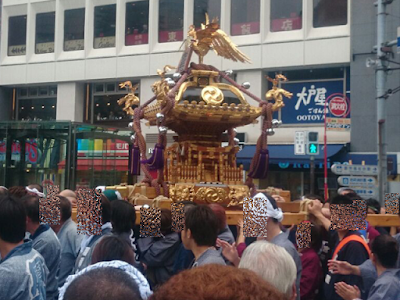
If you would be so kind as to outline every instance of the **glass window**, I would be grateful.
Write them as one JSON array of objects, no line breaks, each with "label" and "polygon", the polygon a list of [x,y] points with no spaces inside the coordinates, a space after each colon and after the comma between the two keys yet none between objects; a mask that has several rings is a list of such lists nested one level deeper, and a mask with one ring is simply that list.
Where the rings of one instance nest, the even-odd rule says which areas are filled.
[{"label": "glass window", "polygon": [[27,89],[18,89],[18,120],[33,121],[39,121],[44,120],[48,121],[56,119],[57,91],[57,86],[42,86],[38,87],[30,87],[27,94]]},{"label": "glass window", "polygon": [[231,0],[231,36],[243,35],[256,34],[260,32],[260,0]]},{"label": "glass window", "polygon": [[26,54],[26,43],[27,21],[27,16],[26,15],[22,16],[9,17],[9,21],[8,42],[8,56],[17,56]]},{"label": "glass window", "polygon": [[35,52],[36,54],[53,53],[54,51],[55,26],[55,12],[48,13],[41,13],[36,15],[36,47]]},{"label": "glass window", "polygon": [[36,87],[32,87],[34,88],[29,88],[29,96],[37,96],[38,92],[38,88]]},{"label": "glass window", "polygon": [[194,3],[194,24],[196,28],[200,28],[202,23],[205,23],[205,15],[207,12],[211,23],[213,18],[218,18],[218,20],[220,20],[221,8],[221,0],[195,0]]},{"label": "glass window", "polygon": [[40,87],[39,90],[39,95],[42,96],[47,96],[48,94],[48,88],[46,87]]},{"label": "glass window", "polygon": [[84,7],[79,9],[67,10],[64,13],[64,51],[75,51],[84,49],[84,37],[85,15],[85,11]]},{"label": "glass window", "polygon": [[337,0],[333,1],[329,0],[314,0],[313,21],[313,27],[317,28],[320,27],[325,27],[343,25],[347,25],[347,14],[348,0]]},{"label": "glass window", "polygon": [[47,121],[56,119],[56,102],[57,102],[56,98],[47,98],[39,99],[21,99],[18,101],[19,105],[18,114],[18,119],[25,121],[38,121],[45,120]]},{"label": "glass window", "polygon": [[114,92],[115,90],[115,84],[113,83],[109,83],[111,84],[107,84],[106,87],[107,92]]},{"label": "glass window", "polygon": [[95,87],[95,92],[103,92],[104,90],[104,84],[96,84]]},{"label": "glass window", "polygon": [[56,95],[57,95],[57,86],[50,86],[49,89],[49,93],[51,96]]},{"label": "glass window", "polygon": [[115,41],[116,19],[116,4],[111,4],[113,5],[99,6],[95,7],[94,24],[94,49],[104,48],[115,47]]},{"label": "glass window", "polygon": [[125,44],[127,46],[133,45],[148,44],[148,35],[149,13],[149,0],[145,1],[140,1],[130,2],[126,3],[126,7]]},{"label": "glass window", "polygon": [[125,96],[122,94],[109,94],[107,95],[102,95],[94,96],[94,123],[98,123],[104,121],[111,121],[122,120],[126,119],[127,120],[131,118],[123,111],[123,107],[118,105],[117,101]]},{"label": "glass window", "polygon": [[271,0],[271,21],[270,28],[271,32],[286,31],[297,30],[302,28],[302,0]]},{"label": "glass window", "polygon": [[159,5],[159,42],[162,43],[166,42],[183,41],[183,24],[184,0],[160,0]]},{"label": "glass window", "polygon": [[[107,83],[103,83],[93,84],[93,117],[93,123],[100,123],[117,122],[122,120],[124,123],[127,120],[131,119],[131,117],[127,115],[125,111],[123,111],[124,106],[120,106],[117,101],[125,96],[126,96],[128,92],[127,88],[120,88],[119,83],[111,82]],[[136,96],[139,96],[139,88],[135,93]],[[132,82],[133,85],[137,84],[137,82],[133,81]],[[137,106],[133,106],[134,109]]]},{"label": "glass window", "polygon": [[21,89],[20,92],[20,96],[23,97],[28,95],[28,90],[26,89]]}]

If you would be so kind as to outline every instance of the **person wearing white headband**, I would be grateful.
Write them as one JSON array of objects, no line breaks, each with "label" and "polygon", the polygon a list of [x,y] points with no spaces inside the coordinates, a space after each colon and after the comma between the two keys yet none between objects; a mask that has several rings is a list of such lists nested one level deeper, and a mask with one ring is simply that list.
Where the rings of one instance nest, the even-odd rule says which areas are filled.
[{"label": "person wearing white headband", "polygon": [[27,192],[34,194],[40,197],[41,198],[45,198],[45,197],[44,193],[40,192],[35,188],[31,188],[28,187],[24,188],[28,191]]},{"label": "person wearing white headband", "polygon": [[280,223],[283,219],[283,213],[281,209],[277,206],[275,199],[270,196],[263,193],[258,193],[252,199],[260,199],[260,201],[263,201],[262,209],[262,213],[258,213],[259,216],[263,215],[269,218],[266,225],[267,235],[265,238],[267,241],[279,246],[283,247],[291,256],[295,262],[297,271],[296,278],[296,292],[297,296],[296,299],[300,299],[300,283],[302,268],[301,260],[299,255],[295,247],[292,242],[288,238],[288,234],[281,230]]},{"label": "person wearing white headband", "polygon": [[0,186],[0,197],[4,195],[7,195],[8,193],[8,189],[6,187],[2,186]]}]

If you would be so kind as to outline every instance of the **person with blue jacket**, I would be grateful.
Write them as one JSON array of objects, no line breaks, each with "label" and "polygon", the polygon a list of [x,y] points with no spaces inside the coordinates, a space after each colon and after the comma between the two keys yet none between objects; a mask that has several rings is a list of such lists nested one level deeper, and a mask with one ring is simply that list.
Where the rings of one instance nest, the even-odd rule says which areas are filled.
[{"label": "person with blue jacket", "polygon": [[28,194],[21,199],[24,205],[26,213],[26,229],[32,241],[32,247],[40,253],[44,259],[49,272],[46,285],[46,300],[58,299],[58,276],[57,276],[60,264],[61,256],[61,245],[56,235],[49,225],[40,223],[39,214],[39,196]]},{"label": "person with blue jacket", "polygon": [[43,258],[32,246],[32,240],[24,240],[26,228],[26,215],[24,206],[17,200],[8,196],[0,198],[0,252],[2,259],[0,262],[0,300],[46,300],[46,283],[48,275],[48,270]]}]

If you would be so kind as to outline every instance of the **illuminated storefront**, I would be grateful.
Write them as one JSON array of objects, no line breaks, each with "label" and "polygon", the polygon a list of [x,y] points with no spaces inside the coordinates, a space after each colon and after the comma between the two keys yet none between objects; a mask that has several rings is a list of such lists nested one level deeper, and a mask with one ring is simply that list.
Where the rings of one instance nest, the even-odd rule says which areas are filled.
[{"label": "illuminated storefront", "polygon": [[81,187],[93,188],[99,185],[114,185],[123,182],[131,183],[136,179],[128,175],[129,137],[131,132],[126,129],[107,128],[68,122],[40,122],[0,122],[0,185],[9,186],[37,183],[41,184],[48,183],[59,185],[61,189],[68,188],[74,189]]}]

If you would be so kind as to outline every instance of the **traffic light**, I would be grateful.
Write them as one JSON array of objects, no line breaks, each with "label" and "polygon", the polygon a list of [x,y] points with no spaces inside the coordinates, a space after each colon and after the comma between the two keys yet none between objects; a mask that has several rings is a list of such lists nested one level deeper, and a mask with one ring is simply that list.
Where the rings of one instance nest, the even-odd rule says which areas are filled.
[{"label": "traffic light", "polygon": [[307,137],[307,154],[310,155],[318,155],[319,153],[318,134],[318,132],[308,132]]}]

